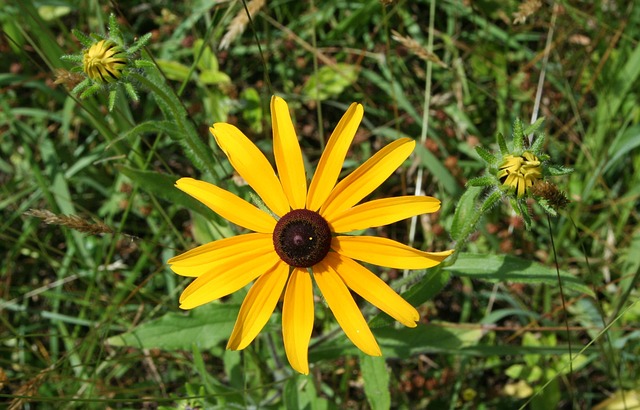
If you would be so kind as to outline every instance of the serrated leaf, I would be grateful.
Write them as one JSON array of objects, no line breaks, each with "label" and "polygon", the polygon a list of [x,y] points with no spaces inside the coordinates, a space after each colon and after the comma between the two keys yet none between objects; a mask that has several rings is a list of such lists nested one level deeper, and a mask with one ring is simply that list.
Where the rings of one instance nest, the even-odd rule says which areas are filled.
[{"label": "serrated leaf", "polygon": [[[544,284],[558,287],[558,278],[555,267],[543,265],[539,263],[522,259],[509,255],[488,255],[461,253],[455,264],[444,269],[455,275],[494,282],[508,282],[534,284]],[[579,278],[565,271],[560,271],[560,276],[563,288],[593,296],[592,290]]]},{"label": "serrated leaf", "polygon": [[202,349],[208,349],[227,339],[231,333],[239,309],[238,305],[232,304],[210,303],[191,311],[187,314],[175,312],[169,312],[162,317],[142,324],[130,332],[111,337],[106,341],[113,346],[127,346],[147,349],[156,348],[168,350],[191,350],[194,343]]},{"label": "serrated leaf", "polygon": [[[529,150],[533,152],[534,154],[539,155],[541,154],[541,151],[543,147],[545,139],[546,139],[545,134],[541,133],[536,136],[533,141]],[[541,158],[538,159],[542,160]]]},{"label": "serrated leaf", "polygon": [[503,135],[500,133],[499,133],[496,138],[499,146],[500,151],[502,155],[507,155],[509,152],[506,142]]},{"label": "serrated leaf", "polygon": [[332,67],[324,66],[308,78],[302,89],[303,94],[312,99],[318,101],[323,101],[327,99],[335,97],[342,93],[344,89],[353,84],[356,80],[360,71],[357,66],[343,63],[339,63]]},{"label": "serrated leaf", "polygon": [[514,122],[513,129],[513,135],[512,133],[514,151],[518,154],[522,153],[524,146],[524,139],[523,126],[522,121],[517,117]]},{"label": "serrated leaf", "polygon": [[527,126],[523,131],[523,135],[527,136],[537,131],[546,118],[543,117],[539,117],[534,123]]},{"label": "serrated leaf", "polygon": [[502,198],[502,192],[498,190],[491,192],[485,199],[482,204],[479,212],[483,213],[483,214],[488,211],[494,206],[496,205],[498,201]]},{"label": "serrated leaf", "polygon": [[497,159],[494,155],[483,147],[481,146],[476,146],[475,149],[476,152],[487,164],[492,165],[496,164],[498,160]]},{"label": "serrated leaf", "polygon": [[391,402],[391,398],[389,390],[389,383],[390,377],[383,357],[375,357],[360,353],[360,366],[364,383],[364,390],[371,409],[376,410],[385,410],[390,408]]},{"label": "serrated leaf", "polygon": [[466,184],[467,187],[486,187],[494,184],[496,180],[495,179],[494,177],[488,176],[481,176],[483,177],[478,177],[469,179]]}]

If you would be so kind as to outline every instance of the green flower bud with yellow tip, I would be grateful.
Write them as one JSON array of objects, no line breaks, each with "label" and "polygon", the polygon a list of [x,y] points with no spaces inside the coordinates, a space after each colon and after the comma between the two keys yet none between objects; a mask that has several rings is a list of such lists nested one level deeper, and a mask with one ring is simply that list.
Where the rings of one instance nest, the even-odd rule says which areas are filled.
[{"label": "green flower bud with yellow tip", "polygon": [[519,156],[515,156],[510,154],[503,157],[497,176],[504,186],[510,187],[514,189],[518,197],[524,196],[527,189],[531,188],[536,181],[542,179],[541,161],[532,153],[528,151]]},{"label": "green flower bud with yellow tip", "polygon": [[92,80],[104,83],[110,83],[119,79],[122,75],[123,71],[126,67],[128,62],[126,52],[113,41],[108,39],[99,41],[91,46],[83,52],[83,71]]},{"label": "green flower bud with yellow tip", "polygon": [[134,42],[131,46],[127,47],[114,15],[109,17],[109,35],[106,37],[93,33],[88,36],[74,29],[72,31],[76,37],[85,47],[80,54],[63,56],[62,58],[77,63],[78,65],[70,70],[86,77],[70,91],[74,94],[78,94],[81,99],[87,98],[102,90],[109,91],[108,105],[109,111],[113,110],[118,95],[123,88],[126,95],[134,101],[140,100],[133,84],[129,79],[130,74],[152,66],[150,61],[143,59],[134,59],[135,54],[150,40],[150,34],[144,35]]},{"label": "green flower bud with yellow tip", "polygon": [[[498,204],[501,199],[508,199],[516,213],[522,217],[527,228],[531,227],[530,207],[526,204],[527,199],[532,199],[542,207],[544,211],[552,215],[568,203],[568,199],[547,179],[551,176],[567,174],[573,171],[569,168],[551,164],[549,155],[543,152],[545,137],[542,133],[534,138],[534,134],[542,123],[542,118],[525,128],[520,120],[516,120],[514,124],[511,145],[500,134],[497,138],[498,152],[493,152],[481,146],[476,147],[476,151],[486,164],[486,175],[470,179],[467,183],[467,187],[479,187],[484,189],[471,191],[476,196],[472,201],[481,200],[474,217],[472,212],[455,210],[454,223],[462,240],[474,230],[480,216]],[[467,194],[465,204],[470,205]]]}]

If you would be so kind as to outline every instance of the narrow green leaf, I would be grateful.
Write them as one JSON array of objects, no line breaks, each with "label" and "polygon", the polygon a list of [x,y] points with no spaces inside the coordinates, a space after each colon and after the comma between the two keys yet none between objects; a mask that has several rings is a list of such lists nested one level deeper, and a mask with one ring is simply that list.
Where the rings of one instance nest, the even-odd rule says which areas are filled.
[{"label": "narrow green leaf", "polygon": [[389,390],[389,383],[390,377],[383,357],[375,357],[360,353],[360,365],[364,382],[364,390],[371,409],[376,410],[386,410],[390,408],[391,404],[391,398]]},{"label": "narrow green leaf", "polygon": [[144,133],[164,133],[173,138],[174,138],[178,131],[176,124],[170,121],[164,121],[152,120],[150,121],[142,122],[123,134],[123,138],[132,138]]},{"label": "narrow green leaf", "polygon": [[[484,280],[491,282],[509,282],[535,284],[545,284],[553,286],[558,286],[558,277],[554,266],[545,266],[536,262],[522,259],[509,255],[486,255],[461,253],[455,264],[444,269],[455,275]],[[593,292],[581,279],[565,271],[560,271],[560,276],[564,288],[592,296]]]},{"label": "narrow green leaf", "polygon": [[546,118],[543,117],[539,117],[534,123],[527,126],[523,131],[523,135],[527,136],[537,131]]},{"label": "narrow green leaf", "polygon": [[492,165],[496,164],[498,160],[497,159],[494,155],[483,147],[481,146],[476,146],[475,149],[477,153],[487,164]]},{"label": "narrow green leaf", "polygon": [[543,148],[544,144],[546,138],[544,133],[539,133],[534,139],[532,144],[531,145],[529,150],[536,154],[536,155],[540,155],[541,152]]},{"label": "narrow green leaf", "polygon": [[494,184],[496,180],[495,179],[494,177],[490,176],[481,176],[483,177],[478,177],[469,179],[466,184],[467,187],[486,187]]},{"label": "narrow green leaf", "polygon": [[142,324],[130,332],[111,337],[106,341],[113,346],[127,346],[146,349],[155,348],[170,350],[191,350],[194,343],[202,349],[209,349],[228,338],[232,329],[239,309],[238,305],[210,303],[191,311],[187,314],[174,312],[169,312],[162,317]]},{"label": "narrow green leaf", "polygon": [[206,218],[214,220],[218,220],[220,217],[207,207],[175,187],[175,183],[179,177],[150,171],[143,171],[120,165],[119,170],[137,184],[144,190],[161,198],[185,208],[197,212]]},{"label": "narrow green leaf", "polygon": [[503,135],[500,133],[498,133],[496,139],[497,137],[497,142],[499,146],[500,151],[503,156],[509,154],[509,151],[505,140]]},{"label": "narrow green leaf", "polygon": [[620,159],[626,156],[630,156],[630,152],[640,146],[640,124],[627,129],[616,137],[609,147],[608,154],[609,152],[609,157],[603,171],[604,174],[616,165],[620,165]]},{"label": "narrow green leaf", "polygon": [[479,212],[483,213],[483,214],[488,211],[494,206],[495,206],[502,197],[502,193],[500,190],[496,190],[492,192],[487,196],[482,204]]},{"label": "narrow green leaf", "polygon": [[513,135],[512,133],[514,152],[521,154],[524,148],[524,139],[523,126],[522,121],[518,118],[516,118],[513,125]]},{"label": "narrow green leaf", "polygon": [[[414,306],[419,306],[425,302],[432,299],[435,295],[441,291],[448,282],[450,277],[450,273],[441,269],[438,268],[429,270],[421,280],[410,287],[407,291],[402,294],[402,297]],[[371,329],[375,328],[388,326],[394,323],[394,319],[389,316],[385,313],[381,312],[368,322]]]},{"label": "narrow green leaf", "polygon": [[459,183],[451,173],[444,165],[440,159],[436,157],[433,153],[423,146],[419,144],[417,144],[415,152],[420,159],[421,165],[428,169],[441,184],[446,191],[453,196],[457,196],[461,194],[462,189]]}]

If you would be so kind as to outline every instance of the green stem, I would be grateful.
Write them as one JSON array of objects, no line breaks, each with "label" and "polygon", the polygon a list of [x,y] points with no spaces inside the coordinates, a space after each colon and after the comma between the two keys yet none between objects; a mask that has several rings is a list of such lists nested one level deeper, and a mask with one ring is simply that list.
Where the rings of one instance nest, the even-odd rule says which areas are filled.
[{"label": "green stem", "polygon": [[192,125],[187,122],[187,116],[186,111],[175,95],[170,95],[148,78],[138,73],[131,73],[130,76],[145,87],[164,102],[171,111],[171,115],[177,126],[182,131],[179,137],[184,144],[192,153],[198,163],[197,165],[202,168],[213,177],[219,177],[213,164],[214,156],[205,154],[210,151],[208,146],[202,142]]}]

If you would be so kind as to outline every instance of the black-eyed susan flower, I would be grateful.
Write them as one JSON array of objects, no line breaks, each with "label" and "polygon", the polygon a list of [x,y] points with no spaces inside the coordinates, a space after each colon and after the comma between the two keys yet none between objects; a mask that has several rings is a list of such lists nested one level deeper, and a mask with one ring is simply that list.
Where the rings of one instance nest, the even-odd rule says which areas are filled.
[{"label": "black-eyed susan flower", "polygon": [[[83,74],[86,78],[73,88],[72,93],[77,94],[83,99],[88,97],[103,89],[109,89],[109,98],[108,105],[109,111],[113,110],[120,87],[124,88],[126,95],[134,101],[139,100],[136,90],[128,77],[134,71],[153,66],[150,61],[143,59],[134,59],[135,54],[147,43],[151,36],[149,33],[141,37],[130,46],[126,45],[123,36],[113,13],[109,19],[109,35],[105,37],[94,33],[88,36],[75,29],[71,31],[75,36],[85,47],[80,54],[62,56],[62,59],[68,60],[78,64],[70,71]],[[64,72],[58,72],[58,79],[64,76]]]},{"label": "black-eyed susan flower", "polygon": [[180,308],[191,309],[230,294],[254,281],[241,307],[227,347],[234,350],[242,349],[249,345],[265,325],[282,296],[282,331],[286,355],[292,367],[303,374],[309,373],[307,353],[314,320],[312,276],[344,333],[356,346],[369,355],[381,356],[380,348],[350,292],[356,293],[407,327],[415,327],[419,317],[417,310],[402,298],[377,276],[356,261],[400,269],[424,269],[440,264],[452,251],[424,252],[389,239],[371,236],[349,236],[348,232],[386,225],[416,215],[438,211],[440,203],[437,199],[425,196],[407,196],[380,199],[358,204],[391,175],[412,153],[416,142],[407,138],[397,140],[386,146],[345,178],[337,182],[347,152],[363,115],[363,105],[354,103],[348,109],[332,134],[308,187],[301,151],[286,102],[274,96],[271,101],[274,152],[277,174],[259,149],[236,126],[218,122],[209,130],[235,169],[257,193],[271,213],[261,209],[216,185],[190,178],[178,179],[176,186],[230,221],[253,232],[211,242],[172,258],[168,262],[176,274],[197,278],[184,290],[180,298]]}]

